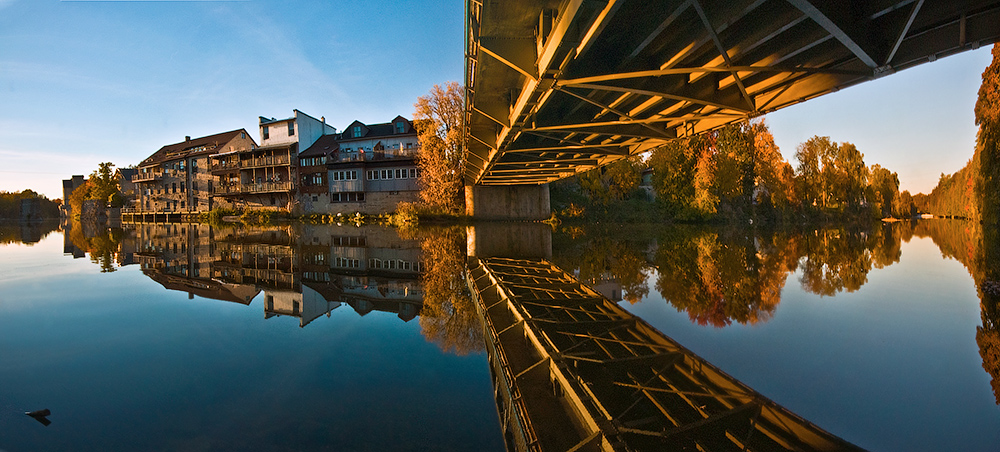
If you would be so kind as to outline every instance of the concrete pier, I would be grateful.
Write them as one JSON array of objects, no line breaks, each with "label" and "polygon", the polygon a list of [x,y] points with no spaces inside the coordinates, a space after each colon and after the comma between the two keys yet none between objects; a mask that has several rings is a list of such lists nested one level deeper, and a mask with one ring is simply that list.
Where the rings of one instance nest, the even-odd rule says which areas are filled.
[{"label": "concrete pier", "polygon": [[487,186],[481,185],[465,186],[466,206],[467,214],[478,220],[523,221],[540,221],[550,218],[551,212],[548,183],[539,185],[508,185],[504,186],[494,185]]}]

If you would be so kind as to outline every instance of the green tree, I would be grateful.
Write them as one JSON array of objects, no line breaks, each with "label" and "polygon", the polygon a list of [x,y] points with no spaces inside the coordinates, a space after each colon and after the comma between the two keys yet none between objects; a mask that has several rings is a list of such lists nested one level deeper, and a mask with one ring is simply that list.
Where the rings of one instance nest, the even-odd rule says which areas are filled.
[{"label": "green tree", "polygon": [[600,204],[607,204],[613,201],[623,200],[636,191],[639,185],[644,164],[638,156],[632,156],[579,175],[580,185],[594,202]]},{"label": "green tree", "polygon": [[890,217],[893,213],[893,209],[896,203],[899,183],[897,174],[886,169],[877,164],[873,164],[870,169],[870,181],[868,193],[868,197],[871,208],[874,214],[880,218]]},{"label": "green tree", "polygon": [[833,169],[831,164],[837,149],[836,144],[827,137],[814,136],[805,142],[800,144],[796,150],[795,157],[798,162],[797,172],[803,204],[807,206],[826,208],[828,195],[828,182],[831,177],[830,173]]},{"label": "green tree", "polygon": [[695,196],[694,177],[698,155],[694,147],[689,145],[689,140],[677,140],[653,150],[648,158],[647,163],[652,170],[652,178],[651,182],[658,201],[666,206],[669,212],[682,217],[693,205]]},{"label": "green tree", "polygon": [[835,168],[833,172],[836,176],[831,183],[836,194],[837,201],[847,209],[856,210],[860,209],[868,179],[868,169],[864,161],[864,156],[853,143],[843,142],[837,148],[834,164]]}]

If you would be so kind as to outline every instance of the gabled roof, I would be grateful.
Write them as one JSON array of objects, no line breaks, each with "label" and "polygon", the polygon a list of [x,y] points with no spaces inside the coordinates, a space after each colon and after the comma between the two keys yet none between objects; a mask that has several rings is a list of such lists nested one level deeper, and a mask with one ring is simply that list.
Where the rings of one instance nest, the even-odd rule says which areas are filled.
[{"label": "gabled roof", "polygon": [[299,154],[299,157],[309,157],[326,156],[333,152],[339,151],[338,136],[336,135],[323,135],[311,146]]},{"label": "gabled roof", "polygon": [[139,165],[148,165],[158,163],[164,161],[196,155],[209,154],[216,153],[223,146],[242,134],[243,132],[253,143],[253,137],[242,128],[235,130],[216,134],[184,141],[164,146],[149,157],[143,160]]},{"label": "gabled roof", "polygon": [[[402,116],[398,116],[390,122],[375,124],[365,124],[357,120],[351,123],[341,134],[340,141],[345,141],[377,138],[403,135],[415,133],[411,121]],[[355,125],[359,125],[363,126],[366,133],[359,137],[352,136],[352,129]],[[406,123],[405,131],[401,134],[396,133],[395,128],[395,123],[402,121]]]},{"label": "gabled roof", "polygon": [[134,168],[117,168],[116,173],[120,175],[123,179],[127,180],[131,180],[132,176],[136,175],[138,173],[138,169]]}]

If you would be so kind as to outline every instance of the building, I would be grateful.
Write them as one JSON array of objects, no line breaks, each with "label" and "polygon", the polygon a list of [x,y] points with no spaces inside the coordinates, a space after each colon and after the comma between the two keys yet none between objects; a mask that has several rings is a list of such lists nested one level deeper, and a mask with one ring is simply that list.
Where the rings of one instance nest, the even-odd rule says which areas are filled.
[{"label": "building", "polygon": [[124,208],[135,209],[133,204],[137,202],[138,198],[138,194],[136,190],[136,186],[133,179],[138,172],[137,168],[116,168],[113,177],[117,184],[119,191],[125,198],[125,203]]},{"label": "building", "polygon": [[298,179],[298,150],[310,147],[319,137],[336,133],[335,128],[327,125],[324,118],[318,119],[293,109],[293,117],[284,119],[259,117],[260,146],[256,147],[222,151],[211,155],[211,169],[216,182],[213,193],[220,207],[244,209],[273,209],[293,212],[302,211],[297,207]]},{"label": "building", "polygon": [[63,201],[60,207],[60,211],[61,215],[68,218],[72,216],[72,209],[69,202],[70,196],[75,189],[81,186],[85,183],[84,175],[75,175],[70,178],[62,181],[63,189]]},{"label": "building", "polygon": [[256,144],[244,128],[193,139],[189,135],[184,141],[164,146],[138,165],[136,174],[132,178],[135,188],[136,196],[130,211],[137,213],[194,213],[208,211],[215,207],[213,200],[213,187],[214,179],[209,156],[221,153],[233,153],[256,148]]},{"label": "building", "polygon": [[368,125],[356,120],[337,136],[323,136],[299,155],[299,164],[302,169],[303,189],[300,193],[299,201],[305,212],[330,213],[350,213],[357,212],[372,214],[394,211],[397,204],[403,201],[412,202],[418,200],[419,188],[417,181],[418,169],[416,163],[416,156],[420,149],[416,131],[409,120],[398,115],[392,122]]}]

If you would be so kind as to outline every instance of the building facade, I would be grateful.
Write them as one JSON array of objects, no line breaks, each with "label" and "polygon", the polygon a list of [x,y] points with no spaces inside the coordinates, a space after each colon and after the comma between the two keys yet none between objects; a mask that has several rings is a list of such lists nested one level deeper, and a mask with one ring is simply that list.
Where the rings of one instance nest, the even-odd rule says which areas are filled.
[{"label": "building facade", "polygon": [[132,178],[135,196],[130,211],[138,213],[192,213],[205,212],[215,207],[213,196],[213,186],[215,179],[211,170],[211,160],[209,156],[223,152],[233,153],[256,148],[256,144],[244,128],[194,139],[186,136],[184,141],[165,146],[141,162]]},{"label": "building facade", "polygon": [[417,183],[418,169],[416,163],[416,156],[420,149],[416,131],[408,119],[398,116],[389,123],[367,125],[355,120],[340,134],[322,137],[299,155],[303,187],[299,200],[305,212],[324,213],[355,213],[374,214],[394,211],[399,202],[412,202],[418,200],[419,188]]},{"label": "building facade", "polygon": [[335,133],[335,129],[325,123],[325,119],[317,119],[293,109],[293,117],[284,119],[259,117],[260,146],[249,149],[221,152],[211,155],[211,170],[216,182],[213,192],[219,207],[242,209],[275,209],[298,213],[302,211],[297,202],[299,171],[298,151],[310,146],[323,135]]}]

